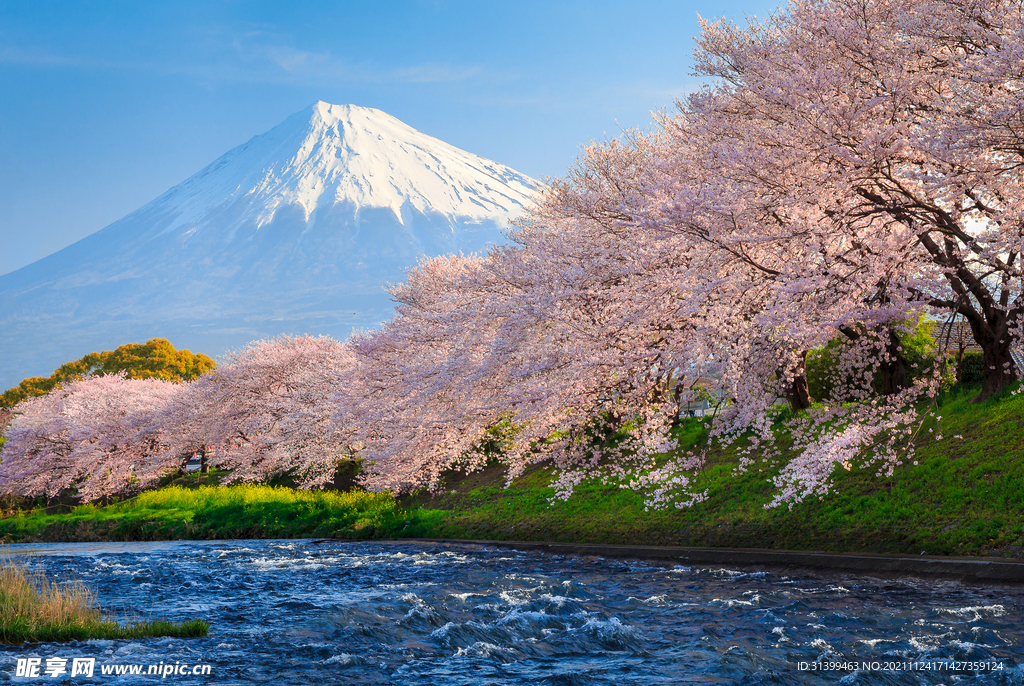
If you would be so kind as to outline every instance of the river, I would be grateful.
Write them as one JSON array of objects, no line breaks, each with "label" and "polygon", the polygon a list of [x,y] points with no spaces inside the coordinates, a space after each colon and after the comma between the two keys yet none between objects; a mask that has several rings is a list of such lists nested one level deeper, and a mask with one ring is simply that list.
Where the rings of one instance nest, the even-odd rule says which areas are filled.
[{"label": "river", "polygon": [[[879,579],[851,574],[792,574],[717,567],[572,556],[474,546],[302,540],[12,545],[7,552],[55,580],[79,579],[98,592],[101,605],[147,618],[206,619],[212,626],[206,639],[150,639],[0,647],[0,677],[17,683],[112,684],[436,684],[440,685],[729,684],[1024,684],[1024,587],[913,578]],[[40,677],[17,677],[19,657],[25,671],[36,657]],[[49,677],[44,670],[53,658],[65,659],[64,672]],[[92,659],[93,676],[70,675],[76,657],[83,672]],[[140,675],[112,673],[139,667]]]}]

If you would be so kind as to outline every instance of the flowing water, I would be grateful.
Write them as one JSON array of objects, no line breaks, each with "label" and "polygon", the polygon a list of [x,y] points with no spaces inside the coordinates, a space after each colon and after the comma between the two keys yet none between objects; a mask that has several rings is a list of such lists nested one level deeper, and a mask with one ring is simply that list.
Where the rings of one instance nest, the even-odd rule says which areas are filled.
[{"label": "flowing water", "polygon": [[[56,580],[79,579],[99,592],[101,603],[110,608],[178,621],[199,616],[213,625],[206,639],[150,639],[0,647],[0,677],[17,683],[116,684],[532,684],[862,684],[1024,684],[1024,586],[980,585],[912,578],[885,580],[849,574],[807,575],[572,556],[472,546],[293,540],[25,545],[9,546],[10,553]],[[71,675],[75,657],[95,659],[93,676]],[[38,657],[36,679],[16,676],[19,657],[25,672]],[[138,667],[142,674],[103,674]]]}]

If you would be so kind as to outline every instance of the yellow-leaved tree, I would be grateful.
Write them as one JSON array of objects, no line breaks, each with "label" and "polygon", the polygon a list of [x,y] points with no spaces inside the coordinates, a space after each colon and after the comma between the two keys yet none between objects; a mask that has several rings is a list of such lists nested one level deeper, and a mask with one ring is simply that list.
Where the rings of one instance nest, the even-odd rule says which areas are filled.
[{"label": "yellow-leaved tree", "polygon": [[44,395],[63,383],[91,376],[97,376],[124,372],[127,378],[136,379],[156,378],[174,382],[190,381],[214,369],[216,365],[213,359],[201,353],[193,353],[187,349],[177,350],[167,339],[155,338],[143,344],[132,343],[121,346],[113,351],[92,352],[79,359],[62,365],[48,377],[30,377],[0,395],[0,408],[12,407],[26,398]]}]

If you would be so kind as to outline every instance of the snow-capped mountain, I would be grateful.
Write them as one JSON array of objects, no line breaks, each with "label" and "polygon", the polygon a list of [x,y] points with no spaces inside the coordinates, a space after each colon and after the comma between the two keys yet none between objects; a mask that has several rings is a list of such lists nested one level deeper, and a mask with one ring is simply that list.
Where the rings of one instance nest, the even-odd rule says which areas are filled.
[{"label": "snow-capped mountain", "polygon": [[379,110],[319,102],[228,153],[145,206],[79,242],[19,270],[0,277],[0,391],[28,375],[47,374],[59,364],[88,352],[162,336],[178,346],[217,355],[255,339],[286,333],[322,333],[345,339],[354,329],[372,327],[392,315],[392,305],[382,286],[397,281],[424,255],[478,251],[501,241],[510,220],[531,203],[541,185],[529,177],[419,132]]}]

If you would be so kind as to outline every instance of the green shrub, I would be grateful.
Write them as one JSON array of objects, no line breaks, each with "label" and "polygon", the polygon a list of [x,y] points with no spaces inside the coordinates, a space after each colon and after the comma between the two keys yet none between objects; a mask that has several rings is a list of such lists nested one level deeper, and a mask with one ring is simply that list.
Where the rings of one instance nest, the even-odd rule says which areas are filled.
[{"label": "green shrub", "polygon": [[984,373],[983,354],[979,351],[966,351],[964,354],[957,371],[957,381],[962,384],[972,385],[982,383],[984,379]]},{"label": "green shrub", "polygon": [[[841,401],[845,399],[834,397],[838,386],[852,385],[852,378],[840,378],[838,369],[841,356],[844,350],[853,345],[846,336],[838,336],[825,345],[809,351],[806,362],[806,373],[811,396],[816,400]],[[936,360],[937,345],[932,333],[935,323],[922,315],[912,329],[899,333],[898,337],[907,366],[908,382],[928,374]],[[881,380],[876,373],[875,380],[875,392],[881,392]],[[950,378],[948,385],[952,385],[954,379]]]}]

